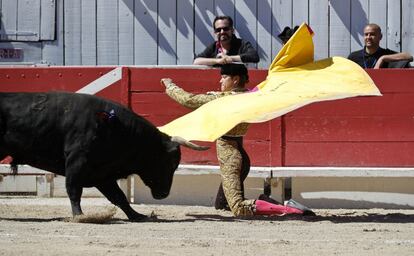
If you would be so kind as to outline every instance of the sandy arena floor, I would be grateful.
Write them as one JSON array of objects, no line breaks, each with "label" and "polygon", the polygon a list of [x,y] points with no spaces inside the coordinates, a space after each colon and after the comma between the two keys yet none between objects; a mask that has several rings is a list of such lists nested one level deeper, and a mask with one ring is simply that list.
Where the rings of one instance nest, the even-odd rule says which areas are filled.
[{"label": "sandy arena floor", "polygon": [[[69,200],[65,198],[57,198],[45,199],[33,197],[13,197],[1,196],[0,201],[0,255],[155,255],[320,255],[399,255],[414,255],[414,210],[385,210],[381,209],[359,210],[316,210],[318,217],[265,217],[250,219],[233,218],[229,212],[217,211],[212,207],[183,206],[137,205],[133,206],[139,213],[157,216],[150,221],[141,223],[129,223],[122,211],[118,210],[112,220],[105,224],[75,223],[71,221]],[[113,207],[106,199],[84,198],[82,203],[85,214],[91,214],[101,212],[110,212]]]}]

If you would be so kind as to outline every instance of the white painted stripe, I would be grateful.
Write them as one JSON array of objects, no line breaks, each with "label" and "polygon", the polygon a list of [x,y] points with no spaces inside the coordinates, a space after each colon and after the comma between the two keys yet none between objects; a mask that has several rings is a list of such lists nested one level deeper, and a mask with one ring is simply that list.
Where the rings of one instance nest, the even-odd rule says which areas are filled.
[{"label": "white painted stripe", "polygon": [[[249,177],[291,177],[414,177],[414,168],[410,167],[409,168],[401,167],[327,167],[264,167],[252,166],[250,170]],[[192,175],[206,174],[219,173],[219,166],[205,165],[179,165],[176,174],[181,174],[185,175],[194,174]]]},{"label": "white painted stripe", "polygon": [[76,92],[77,93],[91,94],[95,94],[100,91],[108,87],[122,78],[122,67],[118,67],[99,78],[90,83]]}]

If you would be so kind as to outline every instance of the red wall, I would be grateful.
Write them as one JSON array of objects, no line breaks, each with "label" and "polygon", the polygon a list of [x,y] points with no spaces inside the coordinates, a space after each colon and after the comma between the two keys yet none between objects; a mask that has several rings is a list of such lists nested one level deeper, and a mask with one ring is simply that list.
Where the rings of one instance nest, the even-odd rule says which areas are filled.
[{"label": "red wall", "polygon": [[[178,85],[188,91],[195,93],[202,93],[208,91],[219,90],[220,86],[219,82],[220,76],[218,69],[160,68],[156,69],[150,68],[131,68],[130,78],[131,84],[131,106],[134,111],[145,117],[158,126],[165,124],[190,111],[183,107],[168,97],[164,92],[164,88],[159,82],[161,78],[169,77]],[[259,166],[281,166],[281,143],[280,138],[281,131],[280,118],[270,122],[252,125],[245,139],[245,148],[250,154],[253,164]],[[186,149],[183,149],[183,163],[196,164],[217,164],[216,153],[213,143],[211,149],[206,152],[199,152]],[[265,79],[267,71],[261,70],[250,70],[250,83],[253,87]],[[209,143],[200,143],[198,144],[209,145]]]},{"label": "red wall", "polygon": [[[48,91],[65,91],[74,92],[105,74],[114,69],[114,67],[38,67],[34,68],[20,67],[0,67],[0,92],[14,92],[25,91],[29,92]],[[129,71],[127,67],[123,67],[123,79],[119,81],[99,92],[97,95],[103,97],[108,98],[127,105],[129,102],[129,79]]]},{"label": "red wall", "polygon": [[414,166],[414,70],[389,70],[368,70],[368,72],[382,93],[383,97],[360,97],[328,102],[323,102],[309,105],[285,116],[286,136],[285,166],[382,166],[386,167],[399,166]]},{"label": "red wall", "polygon": [[[362,97],[311,104],[270,122],[252,125],[245,139],[245,145],[254,166],[370,166],[389,167],[394,166],[403,167],[414,166],[414,113],[414,70],[367,70],[384,96],[380,97]],[[122,80],[98,94],[130,105],[133,110],[157,125],[162,125],[189,111],[168,98],[159,82],[162,77],[170,77],[179,85],[189,91],[197,93],[219,89],[219,73],[217,69],[161,68],[124,67]],[[114,67],[53,67],[48,68],[0,68],[0,91],[37,91],[58,90],[75,91],[114,68]],[[207,153],[183,149],[183,163],[192,164],[217,164],[214,146]],[[249,70],[251,87],[265,79],[267,70]]]},{"label": "red wall", "polygon": [[[245,139],[245,146],[251,158],[253,164],[257,166],[372,166],[386,167],[395,166],[414,166],[414,70],[367,70],[383,94],[383,97],[362,97],[311,104],[270,122],[252,125]],[[189,91],[197,93],[219,89],[219,74],[217,69],[152,69],[132,68],[131,73],[131,107],[138,113],[142,114],[157,125],[162,125],[189,111],[174,102],[165,95],[159,81],[162,77],[170,77],[179,85]],[[215,152],[213,148],[206,153],[184,150],[183,163],[216,164]],[[266,78],[267,70],[250,70],[251,86],[255,85]]]}]

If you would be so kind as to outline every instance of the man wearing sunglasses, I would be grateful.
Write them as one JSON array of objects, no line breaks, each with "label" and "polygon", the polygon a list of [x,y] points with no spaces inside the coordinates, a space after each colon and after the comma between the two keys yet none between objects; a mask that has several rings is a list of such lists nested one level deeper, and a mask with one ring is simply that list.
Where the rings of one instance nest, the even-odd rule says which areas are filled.
[{"label": "man wearing sunglasses", "polygon": [[196,65],[204,65],[217,66],[234,62],[253,63],[259,62],[259,56],[257,52],[249,42],[245,40],[237,38],[234,34],[233,21],[231,17],[227,16],[217,16],[213,22],[214,33],[217,39],[214,43],[210,44],[203,52],[197,55],[193,63]]}]

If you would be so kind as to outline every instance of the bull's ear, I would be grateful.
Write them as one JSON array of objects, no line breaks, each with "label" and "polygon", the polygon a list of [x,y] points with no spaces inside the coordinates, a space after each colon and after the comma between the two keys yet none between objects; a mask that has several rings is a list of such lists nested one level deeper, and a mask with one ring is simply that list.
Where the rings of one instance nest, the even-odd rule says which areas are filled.
[{"label": "bull's ear", "polygon": [[173,136],[172,138],[171,136],[171,141],[179,144],[180,145],[190,148],[195,150],[202,151],[209,149],[209,147],[205,146],[201,146],[186,140],[184,138],[177,136]]}]

